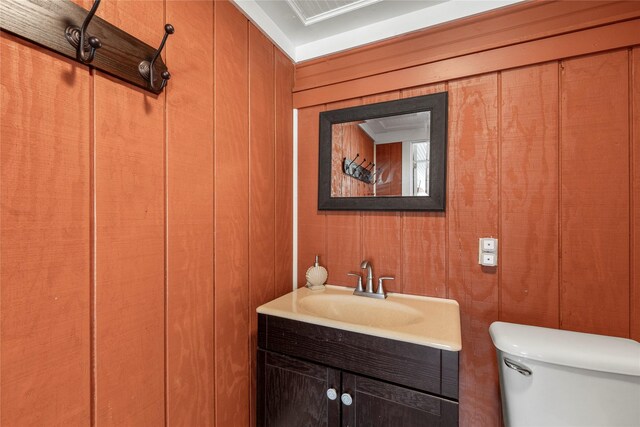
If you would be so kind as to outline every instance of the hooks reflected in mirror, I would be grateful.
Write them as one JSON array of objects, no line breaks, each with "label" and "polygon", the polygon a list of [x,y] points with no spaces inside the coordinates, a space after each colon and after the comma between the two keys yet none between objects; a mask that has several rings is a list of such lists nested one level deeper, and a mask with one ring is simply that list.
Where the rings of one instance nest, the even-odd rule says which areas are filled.
[{"label": "hooks reflected in mirror", "polygon": [[359,164],[354,163],[359,156],[359,152],[354,159],[350,160],[345,157],[342,162],[342,172],[347,175],[365,183],[369,184],[373,182],[372,179],[373,179],[371,171],[367,168],[374,163],[371,162],[370,161],[366,168],[362,165],[366,162],[366,158]]}]

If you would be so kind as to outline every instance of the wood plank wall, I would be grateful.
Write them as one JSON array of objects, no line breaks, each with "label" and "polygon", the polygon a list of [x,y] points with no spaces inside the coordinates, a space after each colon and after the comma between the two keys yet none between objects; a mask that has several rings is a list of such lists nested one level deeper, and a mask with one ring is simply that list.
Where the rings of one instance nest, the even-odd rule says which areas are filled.
[{"label": "wood plank wall", "polygon": [[[296,64],[295,92],[301,92],[315,88],[351,80],[351,87],[357,90],[361,83],[357,79],[384,74],[391,71],[430,63],[453,64],[443,60],[495,49],[502,47],[545,38],[582,29],[593,28],[638,17],[636,1],[581,0],[567,1],[549,0],[544,2],[524,2],[485,13],[469,17],[360,47]],[[538,53],[529,51],[514,54],[525,58]],[[585,40],[580,40],[572,49],[580,51]],[[553,49],[562,49],[556,42]],[[502,58],[512,62],[517,58]],[[423,80],[432,77],[422,75]],[[394,82],[384,82],[384,86]]]},{"label": "wood plank wall", "polygon": [[[49,425],[250,425],[257,305],[291,290],[292,228],[292,104],[293,64],[229,2],[107,0],[102,3],[97,14],[153,46],[160,42],[165,21],[177,27],[163,54],[173,76],[165,92],[157,97],[2,32],[0,36],[0,177],[0,424],[7,427]],[[78,0],[85,8],[92,2]]]},{"label": "wood plank wall", "polygon": [[[304,271],[317,252],[328,270],[330,283],[354,286],[345,273],[358,270],[361,259],[373,260],[375,276],[392,275],[398,279],[390,284],[392,290],[415,294],[455,298],[461,306],[463,347],[461,361],[461,425],[496,426],[501,424],[500,401],[495,353],[488,332],[490,323],[499,320],[640,339],[640,257],[639,140],[640,116],[640,46],[634,45],[608,50],[597,49],[593,52],[525,66],[515,66],[476,76],[473,69],[449,69],[450,75],[469,75],[433,82],[433,76],[405,69],[396,71],[414,77],[392,82],[401,89],[381,93],[373,75],[349,81],[353,90],[366,95],[339,101],[338,83],[322,87],[341,70],[317,73],[317,87],[309,83],[314,71],[325,70],[335,60],[332,56],[306,69],[298,85],[310,88],[296,93],[293,98],[299,107],[299,170],[305,172],[299,176],[298,283],[304,283]],[[447,205],[445,213],[317,212],[317,191],[318,115],[321,111],[447,90],[449,94],[449,117]],[[482,269],[477,263],[478,237],[499,237],[499,267]],[[357,50],[352,59],[347,52],[335,56],[336,63],[362,62]],[[608,25],[607,31],[625,33],[625,23]],[[640,16],[639,5],[623,4],[628,12]],[[495,52],[477,53],[480,62],[493,59]],[[365,49],[393,49],[392,41]],[[515,45],[526,57],[527,45]],[[573,36],[587,37],[578,31]],[[384,58],[380,67],[389,65]]]},{"label": "wood plank wall", "polygon": [[369,167],[370,170],[374,171],[375,167],[369,165],[373,163],[374,155],[374,142],[370,136],[359,127],[359,122],[348,122],[339,124],[332,126],[332,166],[331,191],[332,197],[342,197],[365,196],[373,194],[373,184],[363,182],[346,175],[343,171],[343,160],[351,161],[355,159],[354,165],[362,163],[363,168]]},{"label": "wood plank wall", "polygon": [[376,152],[376,167],[380,172],[380,177],[376,179],[376,195],[387,196],[402,196],[402,177],[403,173],[402,166],[402,156],[403,142],[396,142],[392,143],[378,144],[375,146]]},{"label": "wood plank wall", "polygon": [[3,33],[0,40],[1,74],[0,169],[0,292],[1,336],[0,383],[1,425],[45,425],[54,418],[60,425],[87,425],[90,419],[90,256],[90,132],[91,127],[90,76],[71,62],[40,51]]},{"label": "wood plank wall", "polygon": [[[156,424],[164,422],[164,375],[157,374],[164,371],[165,359],[165,169],[165,94],[153,98],[144,92],[97,72],[93,82],[93,103],[94,107],[93,194],[95,198],[94,264],[95,270],[92,286],[94,290],[93,313],[95,373],[94,416],[97,425],[139,425],[145,422]],[[106,4],[100,11],[102,17],[152,45],[158,29],[164,25],[163,2],[132,2],[118,1]]]},{"label": "wood plank wall", "polygon": [[[166,312],[167,338],[166,369],[167,425],[213,425],[214,419],[214,293],[213,261],[214,253],[213,195],[214,177],[212,136],[214,131],[213,118],[213,45],[214,31],[211,24],[214,6],[206,2],[192,2],[186,5],[179,2],[167,2],[165,10],[167,22],[171,22],[176,28],[189,28],[188,36],[169,41],[166,59],[174,76],[168,87],[166,99],[166,120],[167,136],[166,157],[167,243],[166,250],[168,286],[166,290],[168,303]],[[184,75],[192,78],[177,78]],[[195,34],[199,37],[188,37]]]}]

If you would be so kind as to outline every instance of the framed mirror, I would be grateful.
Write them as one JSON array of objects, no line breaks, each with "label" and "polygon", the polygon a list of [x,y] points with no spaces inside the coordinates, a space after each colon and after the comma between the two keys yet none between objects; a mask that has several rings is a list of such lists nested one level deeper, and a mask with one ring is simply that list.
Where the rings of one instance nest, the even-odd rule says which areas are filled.
[{"label": "framed mirror", "polygon": [[448,107],[447,92],[329,111],[320,113],[320,124],[318,210],[441,211],[445,211],[446,176],[447,115]]}]

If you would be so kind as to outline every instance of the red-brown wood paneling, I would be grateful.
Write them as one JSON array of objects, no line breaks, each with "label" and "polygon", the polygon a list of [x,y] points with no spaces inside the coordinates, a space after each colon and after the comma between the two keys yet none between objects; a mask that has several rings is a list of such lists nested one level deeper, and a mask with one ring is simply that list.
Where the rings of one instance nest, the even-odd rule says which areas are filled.
[{"label": "red-brown wood paneling", "polygon": [[215,2],[215,104],[215,246],[217,250],[215,258],[215,314],[216,334],[215,343],[216,365],[216,425],[221,426],[249,424],[249,334],[249,276],[248,271],[249,253],[249,170],[248,51],[248,21],[230,2]]},{"label": "red-brown wood paneling", "polygon": [[[298,108],[350,98],[365,96],[373,92],[390,91],[466,77],[570,57],[606,51],[640,44],[640,18],[624,22],[556,36],[519,44],[509,45],[493,49],[406,68],[402,68],[353,80],[317,87],[294,93],[294,107]],[[640,9],[640,2],[637,2],[636,8]]]},{"label": "red-brown wood paneling", "polygon": [[90,233],[89,211],[90,207],[90,77],[87,68],[1,32],[0,37],[0,215],[0,312],[1,316],[0,329],[1,356],[0,361],[0,424],[8,426],[50,425],[52,420],[59,425],[87,425],[90,421],[90,327],[89,323]]},{"label": "red-brown wood paneling", "polygon": [[560,139],[562,259],[561,263],[560,302],[561,328],[626,337],[629,333],[629,104],[628,52],[624,50],[563,61],[561,65],[561,130]]},{"label": "red-brown wood paneling", "polygon": [[[357,96],[365,96],[400,87],[403,97],[449,89],[448,199],[445,213],[403,213],[398,216],[402,234],[394,239],[395,226],[388,213],[362,212],[363,257],[373,241],[371,230],[378,229],[376,221],[387,225],[379,256],[402,259],[390,274],[402,272],[402,292],[452,297],[460,302],[462,326],[461,381],[461,425],[499,425],[501,421],[495,353],[487,332],[491,321],[499,320],[633,337],[640,337],[640,275],[639,191],[640,150],[636,150],[640,113],[639,52],[637,48],[615,51],[610,49],[638,44],[628,31],[636,20],[579,31],[572,27],[566,35],[476,53],[473,58],[444,60],[384,74],[368,73],[366,77],[300,92],[293,105],[304,106]],[[499,236],[499,268],[481,268],[477,263],[478,237]],[[341,256],[336,245],[327,245],[330,278],[333,257]],[[490,68],[498,72],[451,82],[453,76],[469,76]],[[315,234],[331,236],[338,231],[338,225],[328,224]],[[300,134],[314,133],[304,126],[317,120],[317,116],[300,123]],[[332,66],[333,55],[317,63],[319,68]],[[298,166],[302,171],[310,164],[300,156]],[[580,3],[577,8],[587,13],[592,4]],[[299,240],[301,250],[307,242],[301,233]],[[558,62],[543,62],[561,58],[564,71]],[[389,97],[368,98],[367,103]],[[583,56],[607,50],[607,54]]]},{"label": "red-brown wood paneling", "polygon": [[449,126],[447,212],[449,219],[448,277],[449,297],[456,299],[460,305],[463,346],[460,363],[460,409],[461,425],[497,425],[500,417],[498,404],[499,393],[494,349],[488,334],[488,328],[491,322],[498,319],[498,276],[495,268],[482,268],[478,263],[478,238],[496,236],[498,232],[498,84],[496,73],[449,83]]},{"label": "red-brown wood paneling", "polygon": [[559,324],[558,286],[558,200],[558,64],[555,62],[502,72],[501,88],[500,205],[500,224],[499,263],[501,271],[501,320],[557,328]]},{"label": "red-brown wood paneling", "polygon": [[[328,283],[355,287],[357,279],[346,275],[350,272],[360,272],[360,263],[362,259],[361,234],[361,212],[336,212],[326,211],[327,231],[327,256],[326,267],[328,271]],[[362,103],[361,98],[329,104],[326,109],[331,110],[356,106]],[[342,190],[350,193],[353,179],[349,179],[342,173],[341,158],[338,164],[341,180]],[[344,156],[352,158],[356,155],[349,143],[344,152]],[[334,126],[334,128],[342,129],[342,127]],[[332,168],[336,166],[334,162]]]},{"label": "red-brown wood paneling", "polygon": [[95,77],[96,115],[96,172],[96,367],[97,419],[99,423],[115,425],[164,422],[164,156],[163,101],[148,98],[141,90],[121,84],[101,75]]},{"label": "red-brown wood paneling", "polygon": [[[354,161],[354,165],[360,164],[364,168],[368,167],[371,169],[374,157],[374,143],[370,136],[359,127],[360,121],[335,124],[332,125],[331,147],[331,197],[353,197],[368,196],[373,194],[373,185],[365,183],[348,175],[343,172],[343,161]],[[329,108],[338,109],[332,105],[354,105],[349,102],[341,103],[330,104]]]},{"label": "red-brown wood paneling", "polygon": [[[164,22],[172,22],[177,32],[168,39],[164,55],[173,77],[165,91],[157,96],[1,33],[0,182],[1,211],[0,289],[0,424],[5,425],[248,425],[250,420],[250,315],[259,303],[292,289],[292,89],[294,70],[292,62],[253,27],[251,31],[251,67],[249,63],[248,20],[229,2],[112,0],[101,4],[98,15],[151,45],[161,42]],[[73,0],[86,8],[93,0]],[[220,286],[214,295],[214,278]]]},{"label": "red-brown wood paneling", "polygon": [[139,89],[119,83],[99,74],[95,77],[96,115],[95,147],[96,223],[96,392],[97,400],[96,415],[98,423],[110,425],[164,423],[164,156],[163,101],[151,99]]},{"label": "red-brown wood paneling", "polygon": [[[164,361],[165,246],[164,95],[153,97],[146,92],[96,72],[94,79],[95,149],[95,321],[95,419],[97,424],[112,425],[160,424],[165,422]],[[151,44],[164,23],[163,2],[135,2],[115,1],[99,12],[103,18]]]},{"label": "red-brown wood paneling", "polygon": [[[363,259],[367,260],[371,263],[375,280],[380,277],[385,276],[393,276],[395,280],[385,282],[385,290],[391,292],[402,292],[402,272],[401,267],[402,263],[401,238],[402,218],[400,213],[392,212],[385,212],[376,214],[364,213],[362,220],[363,221],[362,230]],[[361,271],[364,278],[366,271]],[[374,290],[377,285],[377,281],[374,285]],[[350,286],[354,286],[352,282]]]},{"label": "red-brown wood paneling", "polygon": [[632,242],[631,250],[632,252],[631,281],[630,318],[630,337],[640,342],[640,48],[637,47],[631,50],[630,55],[632,76],[630,94],[632,101],[631,141],[632,169],[632,202],[633,214],[631,218],[633,227],[631,236]]},{"label": "red-brown wood paneling", "polygon": [[250,119],[249,130],[250,135],[249,164],[249,277],[250,302],[249,306],[251,343],[250,352],[251,363],[250,378],[251,384],[250,415],[255,426],[255,410],[257,338],[257,307],[275,298],[275,254],[274,250],[275,234],[275,125],[275,108],[264,108],[272,102],[274,95],[274,46],[253,24],[249,24],[249,115]]},{"label": "red-brown wood paneling", "polygon": [[275,184],[275,251],[276,255],[275,264],[275,291],[277,297],[292,290],[293,230],[293,143],[293,132],[292,95],[291,90],[293,83],[294,68],[292,62],[279,50],[275,48],[275,95],[274,99],[275,119]]},{"label": "red-brown wood paneling", "polygon": [[445,25],[440,25],[372,44],[297,64],[295,91],[353,80],[372,75],[432,62],[508,45],[539,39],[636,17],[640,14],[640,6],[634,2],[588,1],[549,1],[545,2],[527,2],[454,21]]},{"label": "red-brown wood paneling", "polygon": [[[368,135],[359,127],[353,127],[352,132],[356,133],[357,137],[357,144],[352,144],[351,153],[352,157],[354,156],[353,151],[356,155],[360,152],[362,157],[362,161],[366,162],[361,166],[365,167],[374,168],[369,164],[373,164],[375,147]],[[359,180],[351,180],[352,183],[358,183],[358,191],[355,193],[359,196],[373,196],[373,184],[368,184]]]},{"label": "red-brown wood paneling", "polygon": [[376,196],[402,196],[402,142],[396,142],[376,145],[376,168],[380,168],[379,177],[377,175],[376,192]]},{"label": "red-brown wood paneling", "polygon": [[[332,148],[332,180],[336,177],[339,182],[337,193],[332,192],[332,196],[338,195],[340,197],[355,197],[368,196],[373,194],[373,185],[365,183],[352,177],[345,175],[342,170],[343,159],[355,160],[355,164],[360,164],[366,168],[374,158],[374,145],[372,139],[358,126],[360,122],[350,122],[332,126],[332,132],[337,132],[336,138],[332,137],[332,142],[339,141],[339,147]],[[335,103],[330,105],[332,109],[334,105],[342,105],[345,107],[361,101],[352,100]]]},{"label": "red-brown wood paneling", "polygon": [[[402,229],[402,250],[403,292],[407,293],[441,297],[446,297],[446,244],[447,240],[446,225],[446,214],[439,212],[405,212],[403,216]],[[405,98],[431,94],[446,91],[446,84],[431,85],[403,90],[401,97]]]},{"label": "red-brown wood paneling", "polygon": [[174,76],[166,90],[167,144],[166,172],[167,194],[167,310],[166,315],[167,425],[212,426],[214,418],[214,393],[213,230],[213,16],[213,3],[194,1],[166,1],[166,19],[178,29],[167,44],[165,60]]},{"label": "red-brown wood paneling", "polygon": [[360,273],[359,265],[362,260],[361,243],[361,216],[359,212],[327,212],[326,216],[327,226],[327,255],[328,253],[326,266],[329,275],[328,283],[347,286],[355,286],[357,282],[356,278],[347,276],[347,273]]},{"label": "red-brown wood paneling", "polygon": [[320,264],[326,265],[327,244],[326,233],[326,215],[317,210],[318,166],[318,148],[317,144],[319,131],[319,113],[324,110],[324,106],[301,109],[298,114],[298,159],[305,159],[299,163],[302,167],[298,167],[298,261],[298,286],[306,283],[305,275],[306,271],[313,263],[315,255],[320,255]]},{"label": "red-brown wood paneling", "polygon": [[390,167],[389,172],[389,177],[391,181],[390,186],[390,195],[395,196],[402,196],[402,145],[401,141],[396,143],[388,144],[390,149],[389,164]]},{"label": "red-brown wood paneling", "polygon": [[[392,248],[401,248],[402,216],[401,212],[387,212],[383,213],[369,212],[364,212],[362,218],[362,246],[363,258],[371,262],[374,268],[373,272],[375,277],[392,276],[396,280],[385,282],[385,290],[393,292],[402,292],[403,287],[402,266],[402,259],[403,255],[401,250],[388,250]],[[367,104],[395,100],[401,95],[398,91],[365,97],[362,103]]]},{"label": "red-brown wood paneling", "polygon": [[346,156],[351,156],[347,130],[344,123],[332,124],[331,129],[331,197],[342,197],[350,194],[350,183],[342,172],[342,158]]},{"label": "red-brown wood paneling", "polygon": [[391,174],[391,155],[390,144],[383,144],[375,146],[376,170],[376,183],[375,188],[376,196],[388,196],[392,195],[391,190],[392,175]]}]

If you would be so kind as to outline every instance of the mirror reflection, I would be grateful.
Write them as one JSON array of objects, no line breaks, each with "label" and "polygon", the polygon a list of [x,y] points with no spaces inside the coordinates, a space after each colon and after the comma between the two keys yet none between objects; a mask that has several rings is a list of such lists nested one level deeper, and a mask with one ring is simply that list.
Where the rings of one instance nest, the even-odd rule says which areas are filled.
[{"label": "mirror reflection", "polygon": [[319,113],[318,204],[318,210],[445,211],[447,116],[447,92],[433,94],[325,111]]},{"label": "mirror reflection", "polygon": [[342,123],[331,124],[332,163],[331,168],[331,197],[344,197],[429,196],[430,135],[431,111],[417,112]]}]

